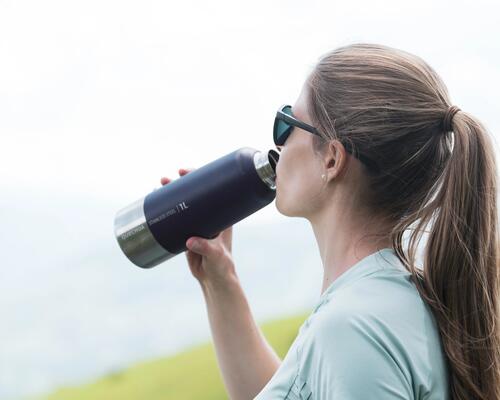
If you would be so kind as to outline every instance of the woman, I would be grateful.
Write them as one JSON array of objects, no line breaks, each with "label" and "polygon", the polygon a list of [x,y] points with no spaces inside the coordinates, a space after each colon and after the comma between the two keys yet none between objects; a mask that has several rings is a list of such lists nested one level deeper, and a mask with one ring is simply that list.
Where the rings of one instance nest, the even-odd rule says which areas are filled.
[{"label": "woman", "polygon": [[[386,399],[500,399],[499,242],[498,236],[496,170],[492,141],[484,126],[474,117],[451,104],[446,87],[434,70],[418,57],[398,49],[372,44],[354,44],[326,53],[314,67],[293,107],[281,107],[275,122],[275,142],[281,152],[277,168],[276,207],[283,215],[306,218],[313,226],[324,268],[322,294],[282,362],[256,326],[237,276],[231,254],[232,226],[213,239],[188,238],[186,255],[192,273],[200,283],[205,298],[218,361],[230,399],[322,399],[345,400]],[[416,265],[417,245],[424,231],[428,234],[421,267]],[[181,168],[180,176],[190,172]],[[162,177],[162,185],[171,180]]]}]

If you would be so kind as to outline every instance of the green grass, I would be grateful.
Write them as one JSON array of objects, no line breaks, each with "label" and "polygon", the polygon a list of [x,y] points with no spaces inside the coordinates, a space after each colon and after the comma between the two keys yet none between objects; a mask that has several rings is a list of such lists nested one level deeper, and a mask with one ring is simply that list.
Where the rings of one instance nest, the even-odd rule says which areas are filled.
[{"label": "green grass", "polygon": [[[219,400],[228,398],[224,388],[217,364],[213,345],[209,343],[195,347],[170,357],[137,364],[123,371],[112,373],[92,383],[77,387],[65,387],[42,399],[50,400],[130,400],[134,399],[161,400],[169,399],[184,400]],[[283,358],[298,333],[298,329],[308,314],[302,314],[294,317],[274,321],[261,325],[264,335],[280,357]]]}]

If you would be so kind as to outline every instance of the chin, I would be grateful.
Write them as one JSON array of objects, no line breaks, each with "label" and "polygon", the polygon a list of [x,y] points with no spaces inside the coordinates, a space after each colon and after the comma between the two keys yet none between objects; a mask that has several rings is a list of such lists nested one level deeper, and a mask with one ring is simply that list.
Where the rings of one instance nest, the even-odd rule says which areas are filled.
[{"label": "chin", "polygon": [[296,216],[290,211],[292,210],[287,209],[286,205],[283,205],[278,195],[277,195],[275,199],[275,206],[279,213],[285,216],[292,217]]},{"label": "chin", "polygon": [[276,192],[276,195],[274,203],[276,208],[280,214],[286,215],[283,212],[282,207],[280,203],[280,197],[278,196],[278,192]]}]

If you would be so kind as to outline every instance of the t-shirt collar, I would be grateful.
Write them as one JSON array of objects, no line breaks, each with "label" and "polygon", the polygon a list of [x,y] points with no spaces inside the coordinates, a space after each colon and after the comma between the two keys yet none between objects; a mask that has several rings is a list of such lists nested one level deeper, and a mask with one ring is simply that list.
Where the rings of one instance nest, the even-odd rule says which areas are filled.
[{"label": "t-shirt collar", "polygon": [[383,248],[366,256],[353,265],[334,280],[324,291],[319,298],[314,308],[314,312],[330,297],[331,293],[346,285],[355,281],[378,270],[383,269],[388,267],[393,269],[396,268],[405,271],[404,267],[401,263],[393,248]]}]

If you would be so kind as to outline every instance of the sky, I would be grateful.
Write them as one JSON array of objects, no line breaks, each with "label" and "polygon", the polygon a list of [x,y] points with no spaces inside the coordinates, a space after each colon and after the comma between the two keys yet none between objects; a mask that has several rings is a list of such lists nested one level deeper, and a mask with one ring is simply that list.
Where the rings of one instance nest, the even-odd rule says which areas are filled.
[{"label": "sky", "polygon": [[496,100],[500,87],[500,12],[496,1],[351,1],[347,2],[331,1],[184,1],[175,3],[158,1],[2,1],[0,5],[0,180],[7,190],[27,190],[88,195],[128,203],[158,187],[161,176],[178,177],[178,168],[198,167],[243,146],[264,150],[273,147],[271,131],[275,110],[284,102],[294,102],[307,75],[320,55],[336,47],[354,42],[367,41],[398,47],[421,56],[442,76],[456,105],[480,118],[498,136],[500,103]]},{"label": "sky", "polygon": [[[183,256],[149,273],[131,266],[118,247],[112,231],[115,212],[160,186],[160,177],[178,178],[178,168],[198,168],[239,148],[248,146],[263,151],[274,147],[271,130],[277,108],[284,103],[294,104],[306,77],[321,55],[337,47],[358,42],[380,43],[422,56],[439,74],[447,86],[453,103],[481,120],[492,133],[498,160],[500,137],[500,3],[496,0],[458,1],[300,1],[296,0],[212,1],[103,0],[69,1],[0,0],[0,249],[3,263],[0,273],[0,319],[9,328],[0,330],[0,400],[8,400],[93,376],[144,357],[151,357],[187,344],[186,340],[210,340],[204,305],[194,280],[190,277]],[[251,215],[235,228],[235,246],[242,278],[257,319],[269,317],[312,303],[320,286],[321,265],[313,237],[304,223],[285,217],[272,204]],[[288,270],[289,287],[304,288],[302,295],[276,298],[273,287]],[[179,314],[158,322],[164,306],[181,300],[189,303],[190,315]],[[283,237],[265,225],[292,236],[275,247],[265,234]],[[187,330],[206,335],[188,338]],[[298,255],[292,251],[303,244],[304,248]],[[194,330],[190,321],[202,321]],[[140,314],[141,324],[133,323]]]}]

